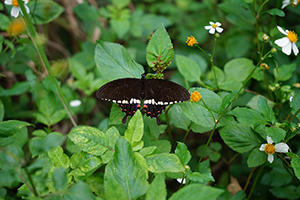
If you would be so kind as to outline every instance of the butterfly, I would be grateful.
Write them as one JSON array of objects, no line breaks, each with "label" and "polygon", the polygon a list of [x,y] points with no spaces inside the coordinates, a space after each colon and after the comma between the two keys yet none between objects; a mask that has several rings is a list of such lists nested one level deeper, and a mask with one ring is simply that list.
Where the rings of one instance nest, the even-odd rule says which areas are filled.
[{"label": "butterfly", "polygon": [[185,88],[178,84],[170,81],[159,79],[146,79],[143,73],[141,79],[131,78],[127,78],[117,79],[107,83],[98,89],[96,93],[96,97],[102,100],[111,101],[118,104],[119,106],[125,114],[124,118],[122,119],[122,123],[126,122],[128,116],[132,117],[141,106],[142,100],[144,100],[143,104],[143,108],[147,116],[152,118],[155,117],[158,125],[162,124],[158,117],[162,112],[168,105],[186,101],[190,99],[190,94]]}]

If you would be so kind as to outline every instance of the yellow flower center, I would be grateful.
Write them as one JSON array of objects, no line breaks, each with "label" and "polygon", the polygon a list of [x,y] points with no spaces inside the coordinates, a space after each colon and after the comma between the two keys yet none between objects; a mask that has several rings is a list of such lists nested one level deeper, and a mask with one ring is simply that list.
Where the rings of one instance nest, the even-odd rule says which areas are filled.
[{"label": "yellow flower center", "polygon": [[12,0],[12,5],[15,7],[19,7],[19,5],[18,0]]},{"label": "yellow flower center", "polygon": [[215,24],[212,24],[212,25],[213,28],[217,28],[219,26]]},{"label": "yellow flower center", "polygon": [[266,154],[271,155],[275,153],[275,148],[273,144],[268,143],[268,144],[265,145],[264,150],[266,153]]},{"label": "yellow flower center", "polygon": [[300,0],[297,0],[297,3],[292,2],[291,5],[294,7],[298,5],[300,1]]},{"label": "yellow flower center", "polygon": [[186,42],[189,46],[193,46],[194,44],[198,44],[198,43],[194,36],[190,36],[192,37],[188,37]]},{"label": "yellow flower center", "polygon": [[10,24],[7,30],[7,32],[11,35],[15,36],[19,35],[25,31],[27,27],[25,22],[24,22],[22,18],[18,18],[14,20],[10,23]]},{"label": "yellow flower center", "polygon": [[191,93],[191,97],[190,98],[192,102],[199,102],[202,96],[198,91],[195,91]]},{"label": "yellow flower center", "polygon": [[293,31],[289,31],[287,36],[290,41],[296,43],[298,39],[297,38],[297,34]]},{"label": "yellow flower center", "polygon": [[265,63],[261,63],[260,65],[262,69],[264,69],[268,70],[269,68],[269,66]]}]

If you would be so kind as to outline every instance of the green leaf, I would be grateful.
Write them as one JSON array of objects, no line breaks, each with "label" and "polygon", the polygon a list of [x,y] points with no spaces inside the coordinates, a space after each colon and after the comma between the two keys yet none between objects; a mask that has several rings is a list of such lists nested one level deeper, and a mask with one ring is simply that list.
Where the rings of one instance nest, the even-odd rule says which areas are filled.
[{"label": "green leaf", "polygon": [[156,154],[149,156],[145,158],[147,163],[148,169],[151,172],[156,173],[175,172],[181,172],[185,171],[185,168],[184,167],[180,162],[179,158],[174,154],[164,153],[160,153],[162,154]]},{"label": "green leaf", "polygon": [[156,175],[149,188],[146,194],[145,200],[165,200],[167,196],[166,186],[165,184],[165,180],[162,174],[157,174],[159,175]]},{"label": "green leaf", "polygon": [[62,167],[59,167],[55,169],[53,173],[53,177],[54,185],[55,190],[59,192],[64,191],[67,189],[68,185],[67,172],[66,168]]},{"label": "green leaf", "polygon": [[177,155],[180,161],[184,166],[187,165],[191,158],[191,155],[187,148],[187,147],[184,143],[178,142],[177,146],[175,150],[175,154]]},{"label": "green leaf", "polygon": [[285,15],[285,14],[282,10],[275,8],[265,11],[271,15],[276,15],[280,17],[284,17]]},{"label": "green leaf", "polygon": [[267,123],[266,119],[261,115],[259,111],[251,109],[245,108],[240,108],[238,107],[236,108],[229,113],[233,115],[237,118],[237,120],[240,122],[253,128],[255,128],[259,126],[260,125],[266,125]]},{"label": "green leaf", "polygon": [[76,153],[71,156],[70,161],[70,167],[73,169],[79,169],[84,173],[90,172],[91,171],[99,167],[102,163],[101,159],[99,157],[91,155],[85,152],[81,151],[80,153]]},{"label": "green leaf", "polygon": [[77,4],[77,6],[73,8],[74,13],[75,12],[79,19],[85,22],[92,22],[97,21],[97,20],[99,16],[99,12],[95,6],[91,5],[84,1],[80,4]]},{"label": "green leaf", "polygon": [[[142,141],[141,140],[143,135],[144,129],[144,125],[142,116],[140,110],[137,110],[137,111],[134,115],[130,121],[127,129],[124,134],[124,138],[130,143],[132,147],[135,146],[135,143],[140,142],[144,142]],[[142,148],[142,145],[139,149],[133,148],[133,152],[134,151],[138,150]]]},{"label": "green leaf", "polygon": [[176,61],[177,66],[179,71],[183,76],[185,79],[191,82],[199,82],[200,80],[201,73],[200,68],[197,63],[194,62],[194,61],[187,57],[182,55],[176,55],[175,59]]},{"label": "green leaf", "polygon": [[57,146],[53,148],[48,151],[48,155],[51,159],[54,164],[55,167],[61,167],[61,166],[65,168],[68,168],[69,166],[69,158],[65,153],[64,155],[63,150],[61,146]]},{"label": "green leaf", "polygon": [[152,147],[153,146],[156,146],[157,147],[154,152],[153,154],[165,153],[169,153],[171,150],[171,145],[170,141],[166,140],[155,140],[151,142]]},{"label": "green leaf", "polygon": [[120,9],[124,8],[124,7],[128,6],[128,5],[130,2],[130,0],[112,0],[112,3]]},{"label": "green leaf", "polygon": [[27,81],[25,82],[18,82],[13,85],[10,89],[4,89],[0,92],[0,96],[10,96],[19,95],[24,93],[28,90],[30,86],[28,82]]},{"label": "green leaf", "polygon": [[63,109],[56,111],[50,116],[50,125],[53,125],[57,123],[63,119],[67,114],[67,110]]},{"label": "green leaf", "polygon": [[291,165],[297,178],[300,180],[300,159],[297,157],[293,157],[291,161]]},{"label": "green leaf", "polygon": [[297,64],[296,63],[292,63],[287,65],[282,65],[282,66],[278,68],[278,73],[277,71],[278,76],[278,80],[281,81],[285,81],[289,80],[292,76]]},{"label": "green leaf", "polygon": [[237,58],[232,60],[231,60],[225,64],[224,69],[225,74],[226,76],[226,80],[231,80],[240,81],[240,82],[244,81],[254,68],[253,61],[249,59],[245,58]]},{"label": "green leaf", "polygon": [[207,158],[207,160],[201,162],[197,170],[201,175],[201,179],[202,177],[204,181],[205,178],[207,181],[209,180],[214,182],[215,181],[212,175],[210,166],[210,162]]},{"label": "green leaf", "polygon": [[259,97],[258,104],[258,108],[259,110],[267,121],[272,122],[270,123],[275,124],[277,121],[273,111],[272,108],[270,108],[266,99],[261,97]]},{"label": "green leaf", "polygon": [[140,150],[139,153],[144,157],[151,155],[155,150],[157,147],[155,146],[148,146],[150,147],[146,147]]},{"label": "green leaf", "polygon": [[[0,19],[1,17],[0,24],[0,29],[3,30],[7,30],[10,24],[10,22],[9,17],[1,13],[0,14]],[[0,5],[2,5],[1,3]]]},{"label": "green leaf", "polygon": [[[287,170],[282,167],[275,167],[271,169],[273,170],[269,170],[265,173],[264,174],[261,180],[262,183],[264,183],[264,185],[268,185],[271,187],[280,187],[284,186],[288,184],[292,181],[292,177],[290,173]],[[279,180],[281,181],[278,181]]]},{"label": "green leaf", "polygon": [[211,181],[215,181],[212,175],[210,174],[212,173],[203,173],[203,174],[198,172],[194,172],[190,174],[186,177],[192,181],[200,183],[205,183]]},{"label": "green leaf", "polygon": [[235,151],[239,152],[240,153],[244,153],[249,151],[255,147],[261,146],[257,139],[257,135],[251,130],[251,128],[243,124],[232,124],[223,127],[219,130],[220,134],[221,137],[228,146]]},{"label": "green leaf", "polygon": [[4,117],[4,113],[5,113],[4,107],[2,102],[0,98],[0,122],[2,122]]},{"label": "green leaf", "polygon": [[112,28],[117,35],[120,39],[124,38],[125,34],[129,32],[130,28],[130,23],[129,19],[111,19],[110,23]]},{"label": "green leaf", "polygon": [[81,181],[80,181],[75,184],[69,189],[67,191],[65,195],[64,193],[64,200],[81,200],[83,199],[88,200],[92,200],[96,199],[94,195],[87,184]]},{"label": "green leaf", "polygon": [[[295,114],[300,108],[300,92],[298,92],[293,98],[290,104],[292,114]],[[298,112],[297,117],[300,121],[300,113],[299,114]]]},{"label": "green leaf", "polygon": [[282,199],[299,199],[300,197],[299,187],[297,188],[296,186],[292,185],[287,185],[289,186],[278,187],[274,187],[268,190],[277,198]]},{"label": "green leaf", "polygon": [[183,113],[181,107],[178,105],[176,104],[172,106],[169,111],[170,120],[170,124],[174,124],[175,127],[185,129],[183,130],[188,130],[190,123],[191,125],[191,120],[186,117]]},{"label": "green leaf", "polygon": [[170,200],[177,200],[188,199],[207,200],[214,200],[224,192],[224,190],[211,187],[212,186],[206,186],[199,184],[191,184],[182,188],[173,194],[169,199]]},{"label": "green leaf", "polygon": [[85,77],[87,73],[87,70],[80,62],[73,58],[68,58],[69,66],[70,66],[70,70],[72,74],[75,78],[80,80],[84,78],[82,77]]},{"label": "green leaf", "polygon": [[225,49],[227,54],[229,58],[234,58],[246,56],[248,55],[253,43],[250,40],[249,36],[245,34],[239,34],[234,37],[230,37],[226,42],[226,47]]},{"label": "green leaf", "polygon": [[259,148],[257,148],[253,149],[253,150],[249,156],[247,160],[247,164],[249,168],[250,168],[262,165],[263,164],[267,161],[267,154],[264,152],[259,150]]},{"label": "green leaf", "polygon": [[9,121],[0,122],[0,137],[7,137],[11,136],[15,134],[21,129],[26,126],[34,126],[31,124],[26,122],[15,120],[7,120]]},{"label": "green leaf", "polygon": [[258,131],[262,137],[266,140],[267,136],[271,137],[274,142],[274,143],[278,143],[284,139],[286,135],[286,131],[281,128],[272,126],[270,127],[265,127],[263,130],[265,131]]},{"label": "green leaf", "polygon": [[241,191],[236,192],[232,198],[232,200],[245,200],[246,199],[246,195],[244,190],[239,190]]},{"label": "green leaf", "polygon": [[55,2],[53,1],[48,0],[44,0],[42,1],[32,2],[28,3],[28,6],[31,11],[35,10],[34,11],[36,12],[33,13],[34,17],[33,23],[41,24],[45,24],[50,22],[52,21],[60,16],[60,14],[64,12],[64,8]]},{"label": "green leaf", "polygon": [[68,135],[69,139],[73,142],[80,148],[84,151],[93,155],[95,155],[99,156],[105,153],[108,149],[107,145],[108,143],[108,139],[107,135],[102,132],[98,129],[88,126],[78,126],[74,128],[73,128],[71,132]]},{"label": "green leaf", "polygon": [[106,168],[110,168],[113,173],[114,178],[121,184],[129,200],[130,199],[135,199],[146,193],[149,185],[147,181],[148,175],[145,169],[141,167],[141,166],[137,160],[134,155],[131,147],[127,140],[121,137],[119,137],[116,144],[114,157],[112,161],[108,164]]},{"label": "green leaf", "polygon": [[24,144],[28,142],[28,132],[27,127],[24,127],[19,130],[13,135],[8,137],[0,137],[0,146],[3,147],[4,147],[8,145],[13,145],[22,147]]},{"label": "green leaf", "polygon": [[243,7],[247,9],[250,9],[249,6],[245,1],[246,0],[231,0],[234,2]]},{"label": "green leaf", "polygon": [[[235,96],[238,92],[238,90],[237,90],[233,91],[234,92],[228,94],[222,98],[222,103],[219,109],[219,113],[222,113],[224,110],[228,105],[229,104],[230,104]],[[228,108],[227,110],[229,110]]]},{"label": "green leaf", "polygon": [[165,67],[169,66],[174,55],[174,51],[173,46],[171,42],[171,40],[166,30],[162,24],[154,33],[151,38],[148,44],[146,52],[146,58],[148,65],[152,68],[156,66],[159,63]]},{"label": "green leaf", "polygon": [[48,122],[50,122],[50,117],[54,111],[54,110],[56,106],[56,99],[53,92],[47,92],[45,95],[45,96],[40,97],[37,102],[39,109],[40,112],[46,117]]},{"label": "green leaf", "polygon": [[[113,43],[108,42],[98,41],[98,43],[95,50],[95,61],[98,69],[102,76],[106,78],[107,80],[111,80],[128,77],[139,78],[140,78],[142,73],[144,73],[144,71],[143,67],[134,61],[132,59],[127,51],[124,47],[119,44]],[[115,73],[110,73],[113,71]]]}]

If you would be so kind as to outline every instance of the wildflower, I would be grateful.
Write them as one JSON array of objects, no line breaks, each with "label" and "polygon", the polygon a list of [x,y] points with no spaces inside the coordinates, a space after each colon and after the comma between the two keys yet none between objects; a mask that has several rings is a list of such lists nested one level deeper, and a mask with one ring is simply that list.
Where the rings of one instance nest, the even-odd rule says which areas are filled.
[{"label": "wildflower", "polygon": [[[22,13],[20,14],[23,14],[19,6],[18,0],[5,0],[5,2],[4,3],[8,5],[13,5],[13,7],[11,11],[11,15],[16,18],[16,16],[17,18],[20,12]],[[26,10],[27,13],[31,12],[30,11],[29,9],[25,4],[27,4],[29,0],[22,0],[24,1],[24,6]]]},{"label": "wildflower", "polygon": [[182,184],[180,183],[185,184],[186,184],[186,179],[185,178],[181,179],[183,178],[180,178],[176,179],[178,183]]},{"label": "wildflower", "polygon": [[284,0],[282,4],[281,10],[282,8],[283,10],[286,6],[291,5],[294,7],[298,5],[300,1],[300,0]]},{"label": "wildflower", "polygon": [[71,107],[77,107],[81,105],[81,101],[79,100],[73,100],[69,103]]},{"label": "wildflower", "polygon": [[186,42],[189,46],[193,46],[194,44],[198,44],[198,43],[194,36],[190,36],[192,37],[187,37],[187,41]]},{"label": "wildflower", "polygon": [[22,34],[26,29],[27,27],[25,22],[22,18],[18,18],[13,20],[12,21],[9,26],[7,30],[7,31],[10,35],[15,36]]},{"label": "wildflower", "polygon": [[265,63],[261,63],[260,65],[262,69],[264,69],[268,70],[270,67]]},{"label": "wildflower", "polygon": [[209,22],[210,24],[210,26],[205,26],[205,29],[210,31],[208,32],[211,34],[215,34],[215,31],[219,32],[217,33],[222,33],[223,29],[224,28],[219,27],[221,26],[221,23],[220,22],[212,23],[214,22]]},{"label": "wildflower", "polygon": [[273,145],[273,139],[272,141],[271,137],[267,136],[267,144],[262,144],[259,149],[261,151],[265,151],[266,154],[268,154],[268,156],[267,160],[271,163],[273,162],[274,158],[273,154],[276,152],[280,152],[284,153],[288,152],[289,146],[285,143],[281,143],[283,142]]},{"label": "wildflower", "polygon": [[287,31],[289,30],[284,31],[281,27],[277,26],[278,30],[283,34],[287,36],[286,37],[276,40],[275,43],[276,44],[280,47],[282,47],[282,52],[286,54],[286,55],[290,55],[291,53],[291,49],[293,49],[294,54],[297,55],[299,51],[295,43],[296,43],[298,39],[297,38],[297,34],[293,31]]},{"label": "wildflower", "polygon": [[269,36],[266,34],[265,33],[262,37],[262,38],[264,41],[268,41],[269,40]]},{"label": "wildflower", "polygon": [[190,98],[192,102],[199,102],[202,96],[198,91],[195,91],[191,93],[191,97]]}]

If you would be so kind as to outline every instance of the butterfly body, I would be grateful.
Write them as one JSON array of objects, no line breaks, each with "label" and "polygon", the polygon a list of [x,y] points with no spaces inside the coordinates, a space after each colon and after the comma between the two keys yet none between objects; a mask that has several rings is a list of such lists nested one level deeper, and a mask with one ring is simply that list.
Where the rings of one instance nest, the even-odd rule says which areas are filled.
[{"label": "butterfly body", "polygon": [[165,80],[159,79],[146,79],[144,74],[141,79],[132,78],[128,78],[118,79],[107,83],[101,87],[99,89],[96,93],[96,96],[100,99],[117,103],[125,114],[125,116],[121,122],[125,123],[128,116],[132,117],[141,106],[142,100],[144,100],[143,107],[147,116],[152,118],[155,117],[158,125],[162,124],[161,123],[158,117],[166,107],[168,105],[185,101],[189,100],[190,96],[189,92],[183,87],[173,82]]}]

